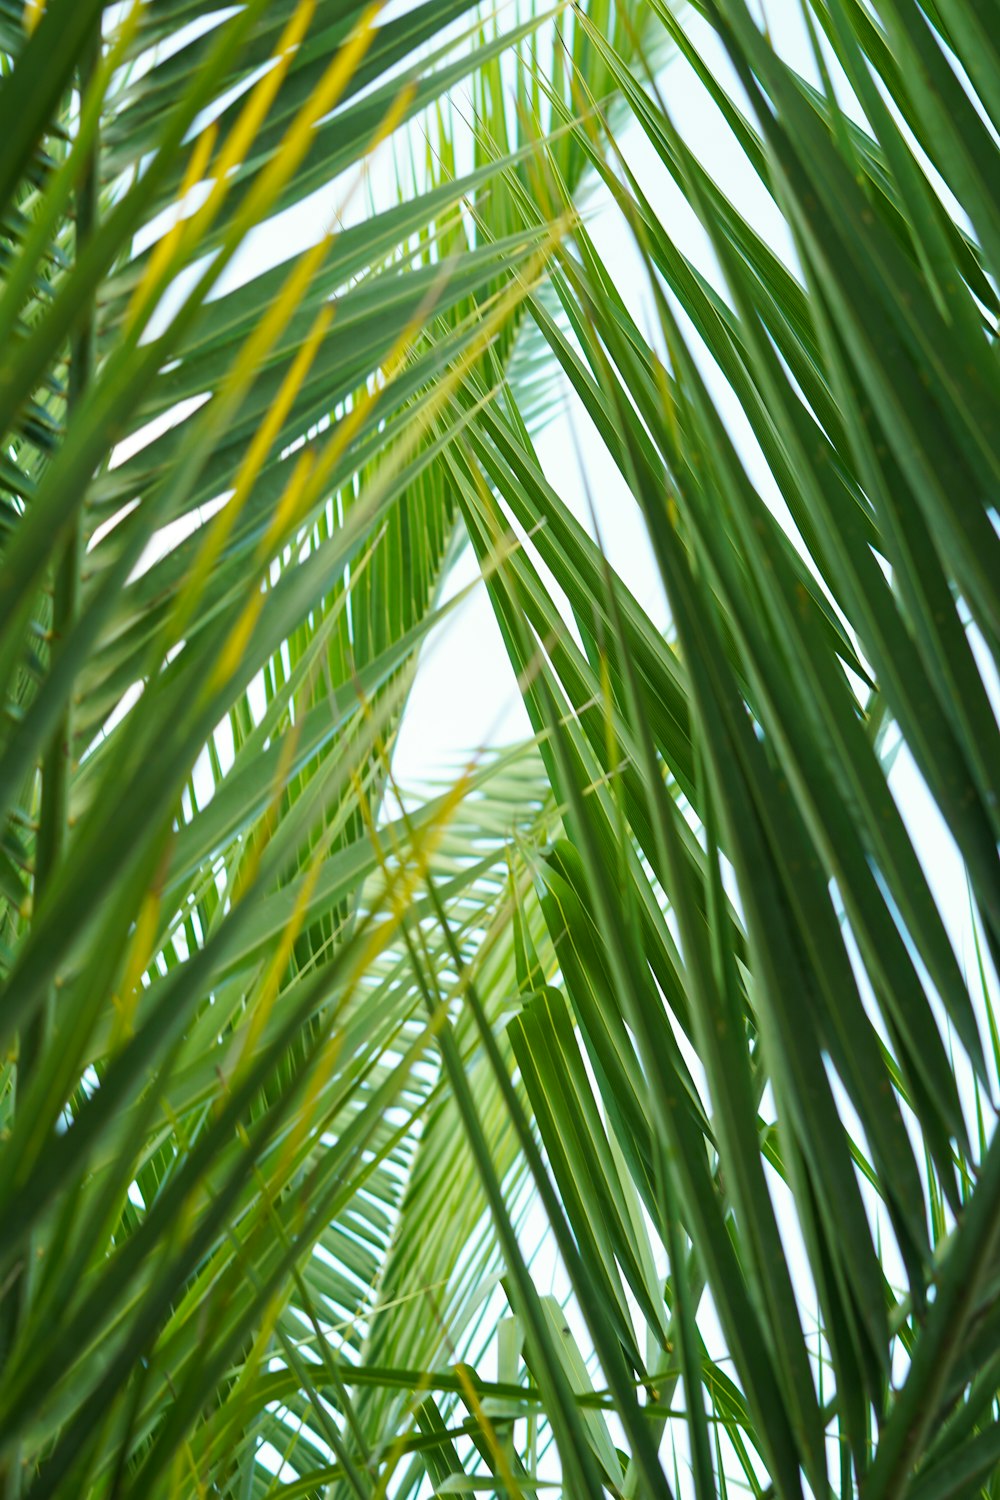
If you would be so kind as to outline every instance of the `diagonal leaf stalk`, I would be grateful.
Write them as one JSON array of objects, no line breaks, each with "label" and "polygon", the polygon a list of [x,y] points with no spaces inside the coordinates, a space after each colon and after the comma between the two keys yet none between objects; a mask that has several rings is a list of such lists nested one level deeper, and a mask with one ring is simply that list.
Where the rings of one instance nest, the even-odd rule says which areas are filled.
[{"label": "diagonal leaf stalk", "polygon": [[[39,897],[59,863],[69,827],[68,808],[73,752],[72,703],[68,699],[66,709],[52,736],[42,760],[39,823],[36,842],[33,905],[36,909]],[[53,570],[50,638],[53,655],[75,618],[79,595],[80,563],[83,545],[81,508],[76,514],[62,550],[56,557]],[[92,300],[71,342],[67,390],[68,413],[78,407],[88,387],[93,369],[95,342],[94,305]],[[21,1097],[44,1052],[51,1029],[57,992],[53,983],[42,1007],[24,1028],[19,1038],[17,1092]],[[96,126],[76,190],[76,256],[80,254],[96,223],[99,196],[98,141]],[[33,1267],[39,1247],[29,1239],[24,1262],[3,1303],[0,1351],[9,1349],[31,1297]],[[101,17],[91,27],[78,66],[79,121],[83,121],[85,98],[101,64]],[[21,1466],[16,1455],[5,1478],[5,1495],[16,1498],[21,1489]]]},{"label": "diagonal leaf stalk", "polygon": [[[73,753],[71,698],[43,756],[40,813],[35,868],[35,904],[59,861],[68,829],[68,793]],[[85,539],[83,535],[83,509],[76,510],[65,544],[54,563],[51,627],[51,648],[54,655],[75,618],[79,599],[81,555]],[[71,343],[67,389],[68,418],[80,406],[93,374],[95,342],[95,311],[92,299]],[[96,224],[99,194],[97,130],[84,164],[76,195],[76,255],[78,259]],[[100,27],[94,29],[79,65],[80,111],[101,58]],[[44,1044],[44,1033],[21,1061],[29,1068]],[[34,1023],[25,1033],[30,1036],[39,1029]]]},{"label": "diagonal leaf stalk", "polygon": [[[459,990],[469,1007],[487,1057],[574,1285],[583,1288],[583,1309],[597,1354],[617,1401],[620,1418],[634,1446],[636,1466],[648,1494],[672,1500],[672,1491],[660,1464],[642,1409],[634,1397],[609,1318],[593,1288],[589,1271],[576,1248],[530,1126],[512,1084],[474,982],[459,947],[429,866],[422,874],[431,905],[458,979]],[[478,1157],[485,1150],[472,1097],[451,1028],[446,1021],[441,1034],[442,1059]],[[511,1231],[499,1185],[486,1155],[481,1158],[500,1237],[513,1275],[519,1279],[524,1268],[515,1237]],[[529,1315],[537,1312],[535,1287],[528,1280],[518,1288]],[[403,933],[421,986],[421,966],[406,928]],[[405,806],[398,788],[394,787],[401,806]]]}]

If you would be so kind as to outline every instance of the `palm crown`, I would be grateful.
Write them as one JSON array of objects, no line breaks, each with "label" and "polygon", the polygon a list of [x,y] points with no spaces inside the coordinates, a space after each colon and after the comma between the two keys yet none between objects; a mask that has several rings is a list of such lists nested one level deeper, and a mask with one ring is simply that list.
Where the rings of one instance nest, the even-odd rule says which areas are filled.
[{"label": "palm crown", "polygon": [[[6,1496],[401,1496],[562,1488],[568,1496],[957,1497],[999,1493],[1000,1200],[994,981],[1000,933],[998,658],[1000,54],[987,0],[802,0],[805,69],[744,0],[599,0],[486,14],[467,0],[423,0],[391,10],[350,0],[248,0],[215,9],[187,0],[2,2],[0,609],[0,1017],[0,1472]],[[474,555],[532,725],[529,742],[473,757],[461,776],[413,793],[397,787],[391,754],[427,636],[454,608],[444,589],[463,547]],[[639,508],[670,612],[665,633],[644,612],[535,442],[567,393]],[[670,105],[676,69],[694,82],[736,165],[788,231],[781,255],[705,166]],[[901,752],[943,827],[968,912],[963,948],[890,778]],[[701,222],[706,255],[690,255],[635,164],[636,145]],[[591,231],[596,200],[632,238],[642,308]]]}]

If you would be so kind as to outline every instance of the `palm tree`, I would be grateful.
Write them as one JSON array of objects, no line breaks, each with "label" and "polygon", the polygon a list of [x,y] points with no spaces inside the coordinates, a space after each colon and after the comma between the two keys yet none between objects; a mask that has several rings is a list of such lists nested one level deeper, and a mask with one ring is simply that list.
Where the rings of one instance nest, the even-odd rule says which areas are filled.
[{"label": "palm tree", "polygon": [[[804,0],[766,18],[744,0],[597,0],[486,13],[468,0],[243,0],[214,8],[189,0],[3,0],[0,564],[0,1017],[0,1476],[5,1497],[394,1497],[563,1490],[569,1497],[851,1496],[888,1500],[1000,1495],[1000,1148],[998,1100],[1000,512],[1000,31],[988,0]],[[465,549],[476,559],[532,730],[435,786],[400,788],[392,754],[428,636],[456,607],[447,585]],[[584,430],[580,491],[588,504],[596,453],[642,517],[669,611],[660,629],[604,555],[605,504],[583,525],[571,466],[545,466],[541,440],[567,400]],[[681,79],[728,145],[721,178],[675,108]],[[665,184],[701,228],[697,254],[658,195]],[[628,240],[630,274],[602,247],[595,209]],[[786,239],[779,254],[747,208],[749,186]],[[921,838],[931,819],[953,885],[946,893]]]}]

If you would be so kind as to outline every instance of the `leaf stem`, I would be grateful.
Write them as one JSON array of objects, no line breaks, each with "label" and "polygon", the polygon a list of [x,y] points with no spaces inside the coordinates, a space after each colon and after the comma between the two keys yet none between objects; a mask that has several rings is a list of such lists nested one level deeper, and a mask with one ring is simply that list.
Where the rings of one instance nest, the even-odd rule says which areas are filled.
[{"label": "leaf stem", "polygon": [[[34,914],[61,860],[69,827],[69,793],[73,754],[72,700],[68,698],[66,709],[55,729],[42,759],[40,805],[36,842],[33,907]],[[76,616],[79,602],[80,566],[84,538],[82,499],[62,546],[56,553],[52,580],[51,653],[57,653]],[[5,1358],[9,1357],[30,1305],[34,1267],[41,1248],[33,1236],[27,1243],[24,1261],[4,1300],[0,1323],[0,1347]],[[20,1036],[17,1071],[17,1094],[22,1100],[40,1065],[52,1029],[57,987],[52,985],[39,1011],[33,1015]],[[67,427],[84,398],[92,376],[94,361],[94,307],[89,305],[71,340],[67,390]],[[99,183],[99,146],[97,137],[84,163],[76,192],[76,257],[95,227],[98,211]],[[78,64],[79,109],[101,58],[101,30],[99,17]],[[16,1450],[0,1480],[6,1500],[18,1500],[27,1474],[21,1453]]]}]

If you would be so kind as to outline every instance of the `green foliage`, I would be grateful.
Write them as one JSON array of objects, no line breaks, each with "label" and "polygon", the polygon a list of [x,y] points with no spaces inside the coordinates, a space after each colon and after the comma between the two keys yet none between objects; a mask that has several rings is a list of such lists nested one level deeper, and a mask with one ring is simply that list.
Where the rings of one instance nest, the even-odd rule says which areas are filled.
[{"label": "green foliage", "polygon": [[[1000,513],[1000,53],[986,0],[806,0],[779,20],[805,29],[813,68],[803,77],[745,0],[582,4],[484,14],[468,0],[426,0],[390,10],[352,0],[251,0],[214,10],[188,0],[0,2],[0,423],[0,1056],[0,1478],[5,1499],[439,1495],[757,1496],[934,1500],[1000,1493],[1000,1140],[994,1130],[998,1082]],[[464,546],[476,559],[534,731],[529,744],[475,758],[454,784],[410,794],[395,786],[391,756],[428,633],[451,613],[443,588]],[[657,629],[541,463],[534,443],[567,386],[643,517],[671,619]],[[971,952],[959,952],[891,774],[901,748],[942,820],[967,877]],[[707,169],[670,107],[676,73],[697,81],[738,165],[790,236],[780,256]],[[696,264],[636,167],[637,149],[697,217],[710,255]],[[646,329],[586,210],[600,197],[630,239]]]}]

